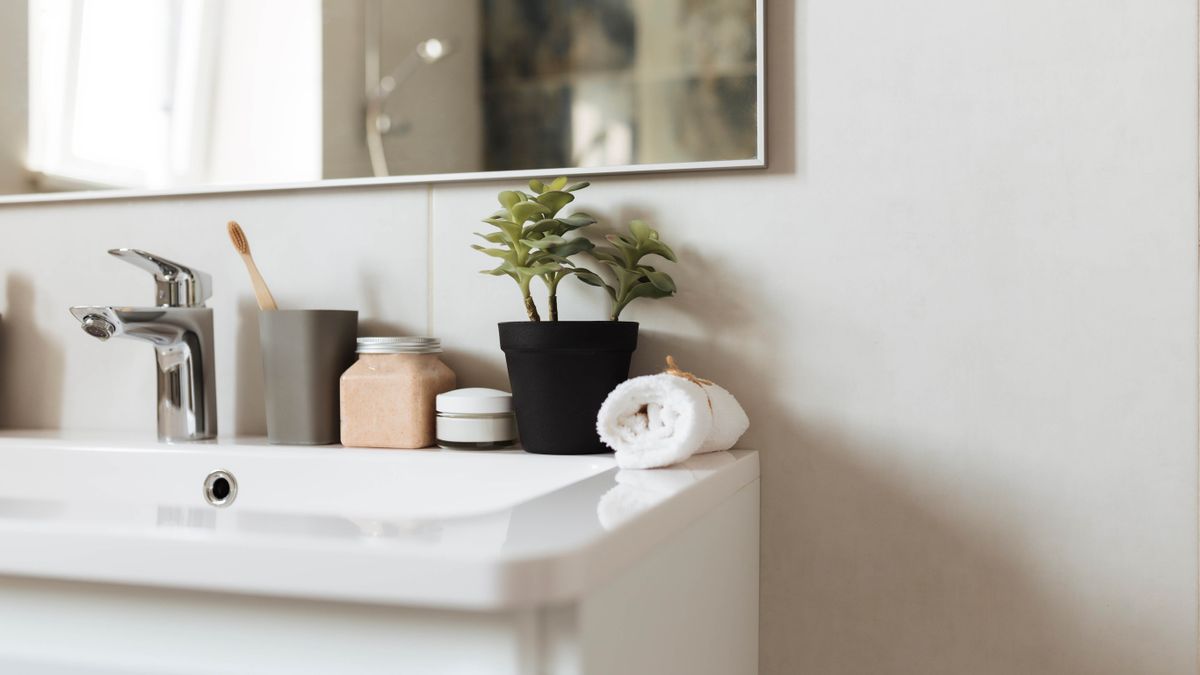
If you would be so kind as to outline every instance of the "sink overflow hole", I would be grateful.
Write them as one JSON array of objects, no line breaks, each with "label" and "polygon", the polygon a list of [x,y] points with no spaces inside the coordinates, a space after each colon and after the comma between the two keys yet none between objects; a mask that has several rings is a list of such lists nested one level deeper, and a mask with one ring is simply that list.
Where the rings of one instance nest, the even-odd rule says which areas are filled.
[{"label": "sink overflow hole", "polygon": [[232,504],[237,494],[237,483],[233,475],[227,471],[220,470],[211,472],[206,478],[204,484],[204,497],[209,504],[218,507],[225,507]]}]

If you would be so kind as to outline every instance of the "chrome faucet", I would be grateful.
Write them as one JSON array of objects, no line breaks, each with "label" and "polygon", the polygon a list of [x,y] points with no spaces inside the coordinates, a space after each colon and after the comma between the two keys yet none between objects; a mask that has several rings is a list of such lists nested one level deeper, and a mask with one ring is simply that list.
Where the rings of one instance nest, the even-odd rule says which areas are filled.
[{"label": "chrome faucet", "polygon": [[159,439],[168,442],[213,439],[217,433],[217,417],[213,349],[213,314],[204,304],[211,296],[211,278],[208,274],[137,249],[112,249],[109,254],[152,273],[156,283],[156,306],[144,308],[100,306],[77,306],[69,309],[87,334],[102,341],[115,337],[127,337],[151,342],[156,351],[158,398],[157,414]]}]

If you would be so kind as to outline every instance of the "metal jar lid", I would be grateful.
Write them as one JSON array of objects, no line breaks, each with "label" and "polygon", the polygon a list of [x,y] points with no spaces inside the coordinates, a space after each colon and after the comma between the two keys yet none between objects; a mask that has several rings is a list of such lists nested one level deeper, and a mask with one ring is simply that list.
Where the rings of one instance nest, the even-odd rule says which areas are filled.
[{"label": "metal jar lid", "polygon": [[362,354],[429,354],[442,352],[441,342],[439,338],[421,337],[362,337],[357,339],[357,353]]}]

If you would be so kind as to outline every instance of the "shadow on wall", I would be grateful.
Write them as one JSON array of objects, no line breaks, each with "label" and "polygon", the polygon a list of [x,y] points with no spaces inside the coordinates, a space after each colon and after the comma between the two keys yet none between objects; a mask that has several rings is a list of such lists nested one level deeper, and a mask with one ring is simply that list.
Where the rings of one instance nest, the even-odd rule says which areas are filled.
[{"label": "shadow on wall", "polygon": [[[967,510],[946,494],[963,493],[962,480],[987,481],[988,475],[955,476],[906,473],[897,460],[927,452],[909,439],[873,437],[804,410],[805,392],[842,384],[805,378],[804,354],[805,334],[825,343],[832,332],[853,341],[859,333],[854,325],[830,325],[839,318],[797,306],[782,308],[800,321],[801,333],[785,332],[770,309],[771,297],[764,297],[755,269],[738,266],[689,245],[677,248],[682,264],[667,267],[682,290],[670,301],[634,303],[627,318],[644,322],[631,374],[661,372],[666,354],[674,355],[682,367],[730,388],[749,412],[753,425],[740,445],[762,450],[762,568],[760,608],[761,672],[769,675],[885,673],[889,675],[1052,673],[1117,674],[1147,672],[1146,665],[1162,661],[1154,646],[1134,639],[1113,640],[1119,621],[1091,614],[1076,592],[1046,581],[1050,561],[1032,559],[1021,523],[1028,513],[1003,513],[1004,506],[980,501]],[[614,223],[640,217],[657,224],[653,208],[637,206],[620,212]]]},{"label": "shadow on wall", "polygon": [[974,514],[940,508],[945,488],[934,476],[906,476],[888,459],[922,452],[896,439],[859,438],[781,402],[778,397],[795,397],[824,383],[789,380],[804,369],[796,352],[797,336],[780,334],[767,316],[753,317],[728,300],[754,285],[742,272],[709,259],[690,267],[680,266],[680,288],[703,288],[702,274],[722,279],[722,289],[707,289],[673,304],[704,330],[694,338],[644,329],[634,365],[635,374],[661,371],[664,355],[673,354],[684,368],[729,387],[751,414],[752,428],[740,445],[762,450],[762,570],[760,608],[761,672],[772,675],[886,673],[890,675],[1053,673],[1136,673],[1154,661],[1153,648],[1114,641],[1066,590],[1038,580],[1037,568],[1020,554],[1028,548],[1017,528],[1019,514],[996,517],[997,507],[982,503]]},{"label": "shadow on wall", "polygon": [[[1012,673],[1117,674],[1149,672],[1164,661],[1151,641],[1122,637],[1116,626],[1135,625],[1140,617],[1111,618],[1088,612],[1099,606],[1050,581],[1066,573],[1061,562],[1032,558],[1021,514],[1005,513],[999,504],[978,503],[974,510],[954,509],[946,493],[962,492],[961,480],[988,481],[990,476],[904,475],[895,459],[922,454],[927,448],[906,446],[906,439],[871,436],[803,405],[807,392],[855,384],[823,380],[816,374],[829,371],[806,363],[805,340],[858,339],[867,329],[837,322],[824,308],[770,305],[790,296],[766,291],[754,270],[724,262],[713,247],[678,249],[683,264],[670,269],[682,289],[678,297],[647,314],[656,325],[691,326],[692,340],[644,329],[633,372],[658,372],[668,351],[685,367],[729,387],[749,412],[753,424],[742,445],[762,449],[762,569],[760,607],[760,672],[767,674],[1007,675]],[[827,28],[810,23],[807,0],[767,0],[769,174],[806,175],[807,35]],[[642,205],[620,215],[619,223],[639,216],[660,227],[668,242],[677,223],[656,219],[654,209]],[[782,311],[796,318],[786,332],[773,318]],[[1138,628],[1137,636],[1153,635],[1153,628]]]},{"label": "shadow on wall", "polygon": [[62,347],[48,332],[40,331],[36,323],[34,286],[28,277],[18,274],[10,274],[6,280],[6,306],[0,317],[0,428],[56,428],[60,426],[65,372],[65,355]]}]

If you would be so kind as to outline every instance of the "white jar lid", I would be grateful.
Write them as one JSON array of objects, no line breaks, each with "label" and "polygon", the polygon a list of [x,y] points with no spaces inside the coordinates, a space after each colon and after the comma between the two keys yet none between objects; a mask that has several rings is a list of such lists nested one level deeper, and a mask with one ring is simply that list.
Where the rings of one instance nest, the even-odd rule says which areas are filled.
[{"label": "white jar lid", "polygon": [[439,413],[462,414],[486,414],[509,413],[513,411],[512,397],[510,393],[500,390],[485,388],[464,388],[436,395],[436,409]]}]

